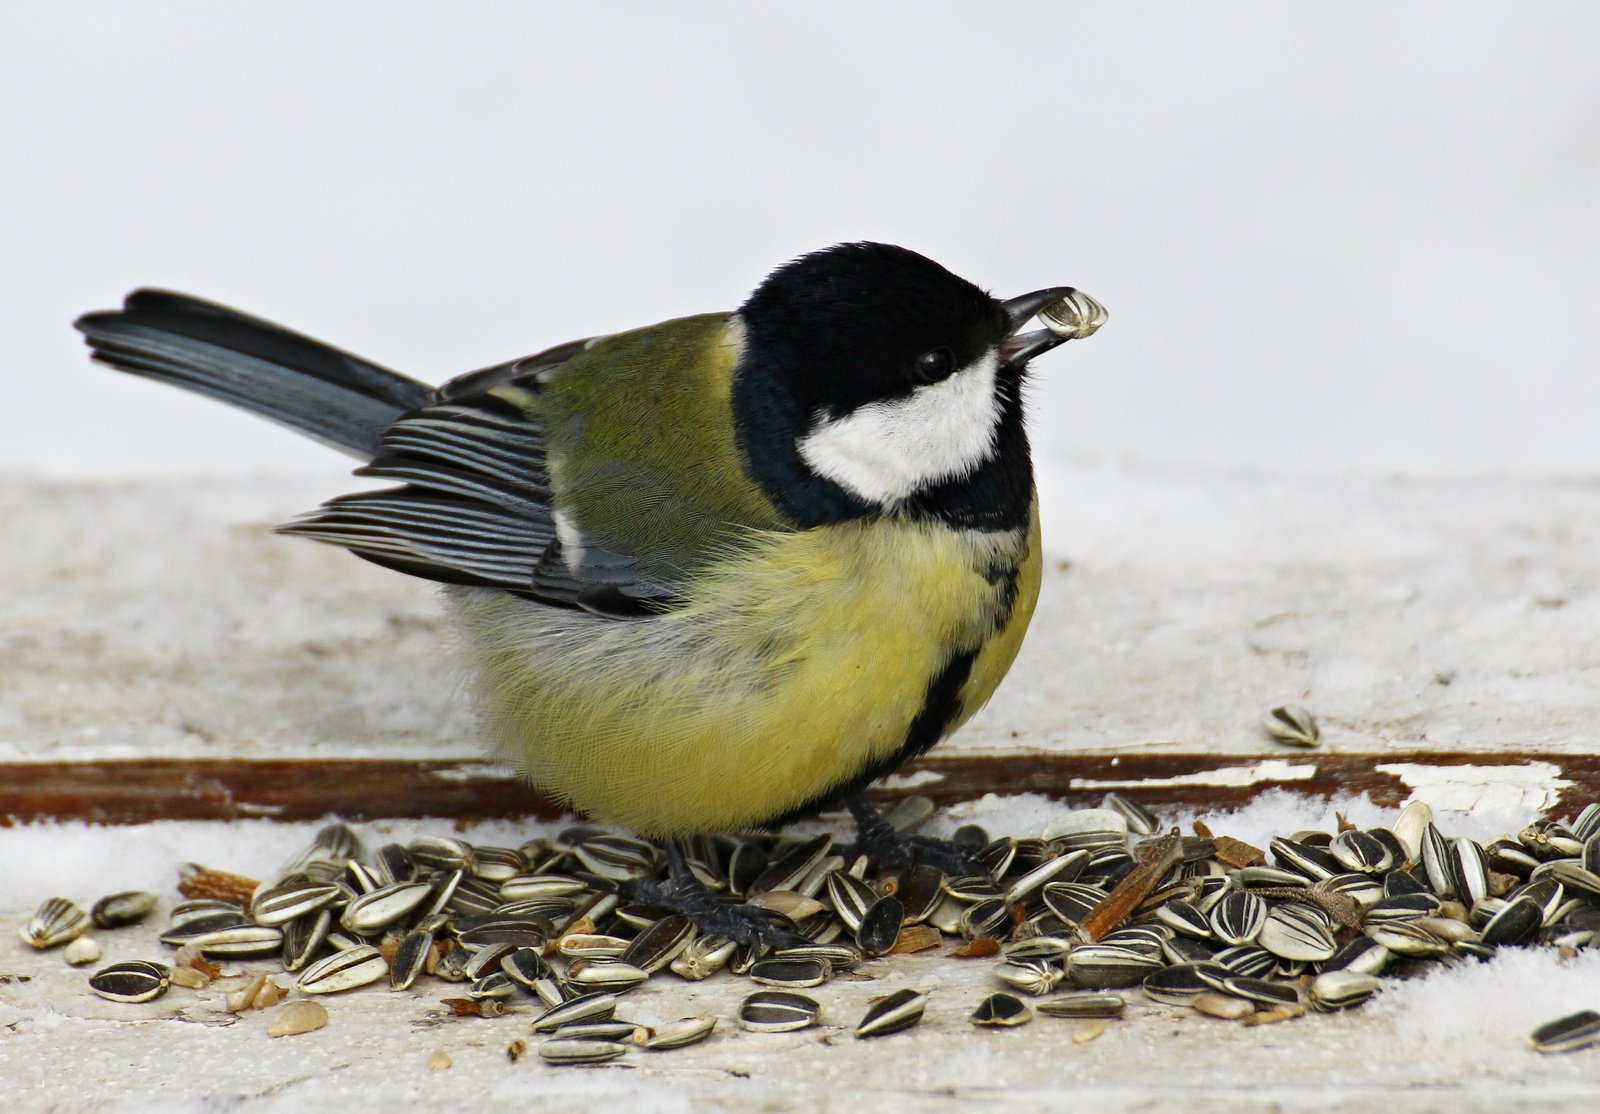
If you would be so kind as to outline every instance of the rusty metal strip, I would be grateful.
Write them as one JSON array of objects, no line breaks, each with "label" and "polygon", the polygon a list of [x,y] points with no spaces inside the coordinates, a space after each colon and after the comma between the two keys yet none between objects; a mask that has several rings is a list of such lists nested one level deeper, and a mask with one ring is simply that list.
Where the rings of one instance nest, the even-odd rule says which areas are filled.
[{"label": "rusty metal strip", "polygon": [[[153,821],[258,818],[309,820],[333,814],[353,818],[439,817],[455,819],[556,818],[564,809],[505,772],[483,763],[461,761],[144,759],[100,762],[0,763],[0,826],[49,819],[119,824]],[[1379,805],[1398,805],[1410,794],[1403,780],[1377,768],[1392,764],[1510,766],[1541,762],[1557,768],[1567,783],[1557,808],[1570,811],[1600,797],[1600,755],[1556,755],[1534,752],[1471,753],[1414,751],[1377,754],[1325,754],[1299,751],[1283,759],[1195,754],[1123,755],[1112,753],[1002,757],[924,757],[903,770],[894,787],[873,793],[885,803],[916,792],[945,805],[991,793],[1037,793],[1078,806],[1098,802],[1108,788],[1147,805],[1227,808],[1240,806],[1265,789],[1279,789],[1314,797],[1366,793]],[[1232,776],[1265,768],[1290,771],[1280,777],[1234,778],[1248,784],[1184,783],[1185,778],[1215,779],[1219,770]]]}]

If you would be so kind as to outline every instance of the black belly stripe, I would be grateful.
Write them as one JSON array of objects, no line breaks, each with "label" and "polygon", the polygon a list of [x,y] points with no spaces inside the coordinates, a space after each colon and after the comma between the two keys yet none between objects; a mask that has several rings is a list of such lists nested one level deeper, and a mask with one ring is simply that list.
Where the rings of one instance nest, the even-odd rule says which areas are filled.
[{"label": "black belly stripe", "polygon": [[956,654],[929,684],[921,709],[909,727],[904,741],[895,752],[865,767],[796,808],[760,825],[764,828],[778,828],[798,820],[812,817],[844,798],[862,790],[871,783],[897,769],[906,762],[924,753],[942,739],[949,726],[961,711],[961,692],[969,677],[979,649]]},{"label": "black belly stripe", "polygon": [[[862,790],[874,781],[895,771],[906,762],[923,754],[942,739],[961,710],[961,693],[971,675],[972,666],[982,648],[982,644],[973,649],[956,653],[928,685],[920,711],[909,726],[904,741],[892,754],[859,770],[796,808],[760,825],[764,828],[777,828],[798,820],[812,817],[846,797]],[[991,637],[1003,631],[1009,622],[1017,595],[1021,559],[1014,563],[985,569],[985,577],[999,588],[999,605],[991,630]]]}]

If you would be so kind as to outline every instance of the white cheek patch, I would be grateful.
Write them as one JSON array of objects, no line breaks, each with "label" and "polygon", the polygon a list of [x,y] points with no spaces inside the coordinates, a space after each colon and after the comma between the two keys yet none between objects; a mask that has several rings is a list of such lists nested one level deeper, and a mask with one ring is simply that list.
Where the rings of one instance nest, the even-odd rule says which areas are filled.
[{"label": "white cheek patch", "polygon": [[813,472],[835,482],[871,503],[894,504],[935,483],[969,474],[993,455],[1001,407],[994,390],[999,356],[993,351],[942,381],[918,387],[908,398],[870,403],[835,420],[820,414],[809,433],[796,444],[801,456]]}]

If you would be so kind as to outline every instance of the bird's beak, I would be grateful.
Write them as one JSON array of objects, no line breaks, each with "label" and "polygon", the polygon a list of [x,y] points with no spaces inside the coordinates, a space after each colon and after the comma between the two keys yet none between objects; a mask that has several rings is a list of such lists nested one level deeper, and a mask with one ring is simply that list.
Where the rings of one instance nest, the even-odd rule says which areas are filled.
[{"label": "bird's beak", "polygon": [[[1000,352],[1003,365],[1017,367],[1068,340],[1085,338],[1093,334],[1108,318],[1106,310],[1096,301],[1074,287],[1057,287],[1032,292],[1001,303],[1011,322],[1012,334],[1001,343]],[[1018,331],[1036,315],[1047,328],[1026,332]]]}]

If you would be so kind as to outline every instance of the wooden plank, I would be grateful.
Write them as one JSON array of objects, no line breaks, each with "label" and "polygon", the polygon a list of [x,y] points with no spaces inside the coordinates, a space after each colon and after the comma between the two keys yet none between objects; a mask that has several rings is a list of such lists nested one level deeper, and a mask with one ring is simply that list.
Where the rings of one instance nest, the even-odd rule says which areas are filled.
[{"label": "wooden plank", "polygon": [[[76,820],[107,824],[249,818],[303,821],[334,814],[353,819],[433,817],[461,820],[558,817],[564,810],[498,767],[478,762],[366,760],[147,760],[0,764],[0,826],[46,820]],[[1108,788],[1152,806],[1238,807],[1266,789],[1280,789],[1315,797],[1367,793],[1376,804],[1397,805],[1411,792],[1392,767],[1530,767],[1559,770],[1557,811],[1572,811],[1600,797],[1600,756],[1552,755],[1538,752],[1337,754],[1299,751],[1264,757],[1239,758],[1200,754],[1132,755],[1111,753],[992,757],[927,757],[910,764],[874,796],[887,803],[914,792],[946,805],[992,793],[1037,793],[1078,806],[1098,802]]]}]

